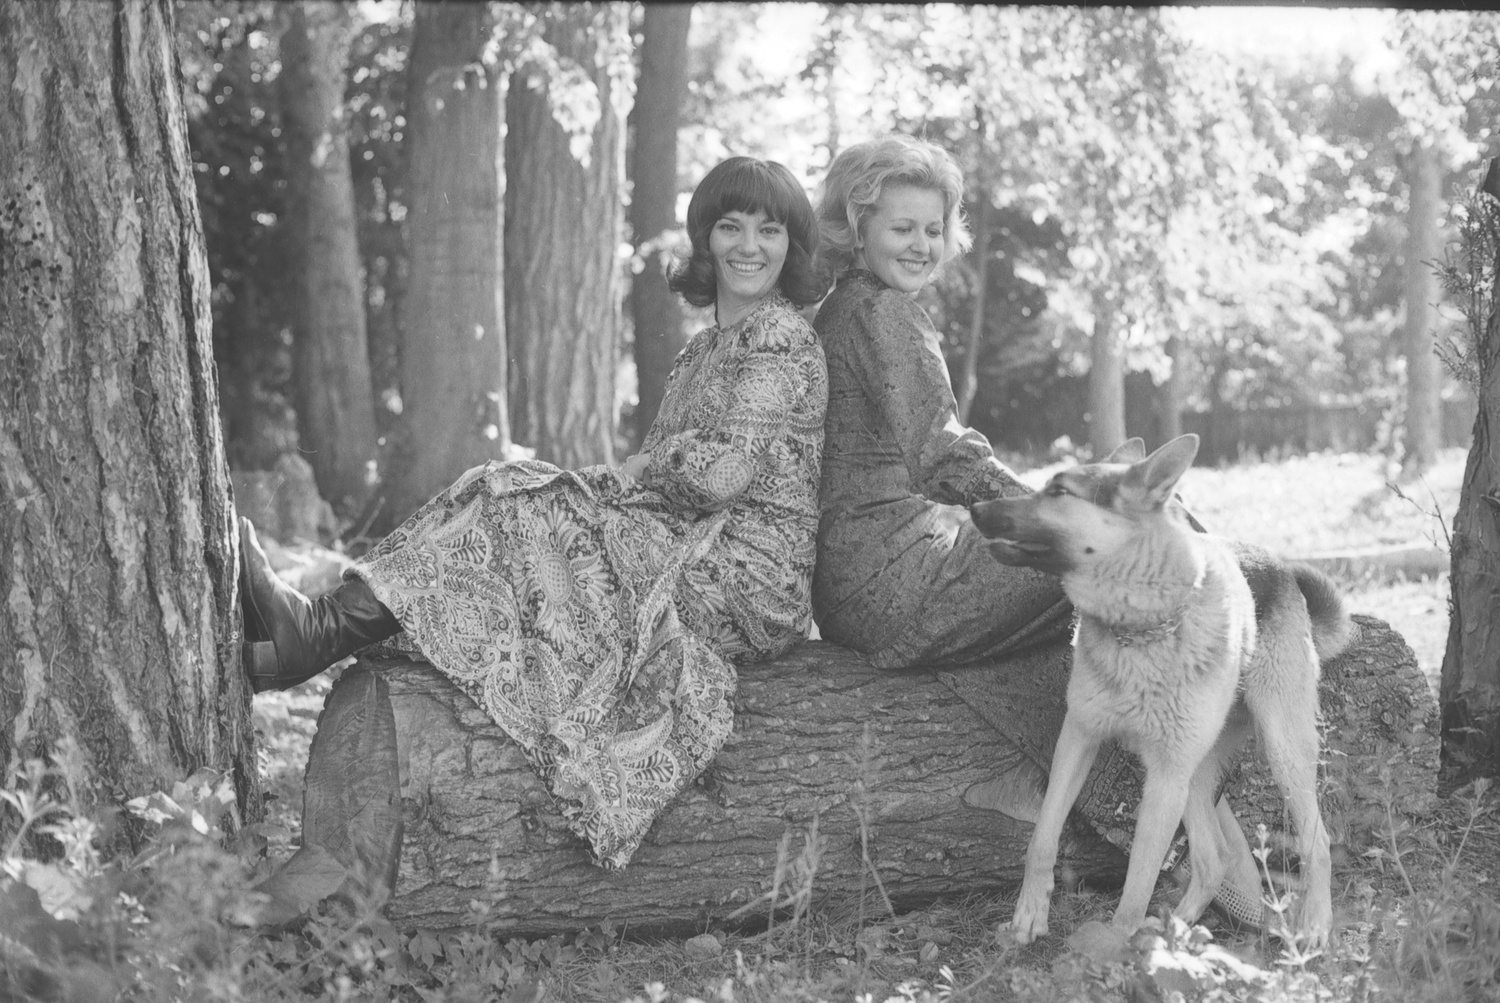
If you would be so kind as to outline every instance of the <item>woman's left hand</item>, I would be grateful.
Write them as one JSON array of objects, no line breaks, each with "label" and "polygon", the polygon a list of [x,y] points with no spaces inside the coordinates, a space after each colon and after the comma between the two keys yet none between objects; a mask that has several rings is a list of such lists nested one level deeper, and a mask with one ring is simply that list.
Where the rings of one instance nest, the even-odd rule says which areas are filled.
[{"label": "woman's left hand", "polygon": [[620,472],[638,481],[643,478],[652,458],[648,451],[629,456],[625,459],[620,468]]}]

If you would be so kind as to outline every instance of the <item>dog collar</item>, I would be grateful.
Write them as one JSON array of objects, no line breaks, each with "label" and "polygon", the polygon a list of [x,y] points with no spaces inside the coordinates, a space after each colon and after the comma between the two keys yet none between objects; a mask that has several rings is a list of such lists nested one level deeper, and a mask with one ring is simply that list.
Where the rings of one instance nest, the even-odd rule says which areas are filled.
[{"label": "dog collar", "polygon": [[1184,619],[1188,606],[1185,601],[1168,618],[1153,626],[1141,628],[1128,628],[1111,625],[1110,630],[1117,643],[1122,646],[1129,646],[1152,643],[1164,640],[1176,634]]}]

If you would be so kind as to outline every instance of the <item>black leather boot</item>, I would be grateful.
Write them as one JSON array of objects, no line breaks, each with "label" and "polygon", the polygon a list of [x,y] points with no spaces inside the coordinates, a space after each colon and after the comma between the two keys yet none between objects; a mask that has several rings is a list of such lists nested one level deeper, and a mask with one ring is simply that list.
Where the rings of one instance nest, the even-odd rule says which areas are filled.
[{"label": "black leather boot", "polygon": [[398,619],[379,601],[364,580],[349,578],[332,593],[311,600],[285,584],[274,572],[249,520],[241,518],[241,602],[246,638],[241,657],[254,692],[290,688],[314,676],[341,659],[366,646],[392,636],[401,629]]}]

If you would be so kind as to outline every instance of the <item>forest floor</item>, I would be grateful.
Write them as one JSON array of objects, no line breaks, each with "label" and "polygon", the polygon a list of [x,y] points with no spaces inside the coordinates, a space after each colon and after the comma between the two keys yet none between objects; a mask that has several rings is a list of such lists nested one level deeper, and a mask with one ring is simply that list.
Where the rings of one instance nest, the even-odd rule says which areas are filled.
[{"label": "forest floor", "polygon": [[[1338,861],[1335,872],[1337,938],[1327,952],[1310,958],[1264,935],[1233,932],[1211,916],[1204,920],[1214,939],[1180,930],[1137,938],[1128,957],[1099,957],[1067,948],[1066,937],[1078,923],[1109,917],[1116,892],[1058,893],[1050,937],[1024,948],[995,934],[1014,902],[999,894],[939,903],[918,912],[872,919],[808,914],[759,932],[709,930],[687,941],[636,941],[609,927],[539,946],[504,948],[508,976],[467,982],[455,969],[441,982],[450,989],[469,984],[460,994],[422,994],[427,999],[614,1001],[689,1001],[1168,1000],[1179,990],[1184,1000],[1496,1000],[1500,992],[1500,798],[1482,785],[1448,793],[1430,819],[1392,819],[1387,848]],[[1424,480],[1395,489],[1379,456],[1329,454],[1190,471],[1181,488],[1188,506],[1210,529],[1296,558],[1447,548],[1446,534],[1457,509],[1465,452],[1447,449]],[[1353,611],[1384,619],[1406,637],[1435,692],[1449,622],[1447,573],[1392,572],[1374,560],[1348,563],[1337,573]],[[268,788],[279,796],[277,814],[295,833],[306,749],[328,682],[316,680],[283,694],[264,694],[254,701]],[[1037,484],[1055,468],[1027,471],[1026,480]]]}]

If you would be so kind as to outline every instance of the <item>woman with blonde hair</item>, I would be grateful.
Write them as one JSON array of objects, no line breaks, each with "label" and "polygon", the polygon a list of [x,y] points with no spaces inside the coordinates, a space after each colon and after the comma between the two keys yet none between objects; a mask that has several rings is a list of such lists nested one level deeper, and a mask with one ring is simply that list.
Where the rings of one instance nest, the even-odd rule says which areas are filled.
[{"label": "woman with blonde hair", "polygon": [[828,363],[829,394],[813,604],[822,636],[860,651],[880,667],[941,666],[991,659],[1063,635],[1072,614],[1056,577],[1000,564],[989,555],[987,542],[955,507],[1029,491],[995,456],[985,436],[961,424],[935,326],[914,298],[941,265],[967,250],[971,241],[961,215],[962,171],[945,151],[930,143],[893,135],[850,147],[837,156],[825,180],[817,211],[825,258],[838,273],[838,283],[814,320]]},{"label": "woman with blonde hair", "polygon": [[[834,159],[817,209],[825,258],[842,274],[813,322],[825,351],[829,384],[813,608],[822,636],[858,650],[879,668],[944,667],[1000,658],[1068,636],[1073,612],[1055,576],[998,563],[960,505],[1030,492],[997,458],[983,435],[961,425],[936,329],[914,298],[940,265],[966,251],[971,241],[961,218],[962,173],[948,153],[930,143],[894,136],[852,146]],[[1238,868],[1220,889],[1216,900],[1241,922],[1260,923],[1259,878],[1253,868]],[[1123,756],[1113,755],[1096,765],[1097,789],[1111,792],[1130,768]],[[1219,819],[1226,839],[1244,847],[1239,860],[1251,861],[1243,831],[1225,800],[1219,800]],[[1102,831],[1113,825],[1113,804],[1082,808]],[[1006,785],[1008,799],[1036,783],[1037,778]],[[961,692],[968,701],[974,696],[973,681]]]}]

